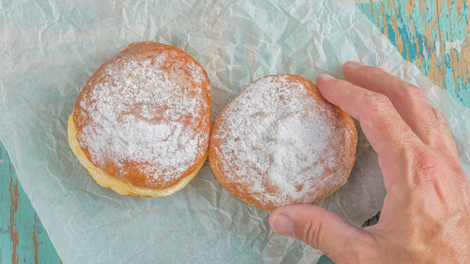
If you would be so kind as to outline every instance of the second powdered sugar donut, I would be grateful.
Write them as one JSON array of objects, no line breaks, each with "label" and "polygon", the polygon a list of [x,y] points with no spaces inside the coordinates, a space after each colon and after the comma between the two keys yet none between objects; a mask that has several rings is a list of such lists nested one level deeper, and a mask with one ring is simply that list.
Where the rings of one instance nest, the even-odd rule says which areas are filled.
[{"label": "second powdered sugar donut", "polygon": [[279,206],[296,203],[317,203],[331,194],[345,183],[354,164],[357,139],[357,133],[353,119],[339,108],[331,104],[324,99],[315,85],[305,78],[295,75],[282,74],[264,77],[248,85],[236,98],[229,102],[215,121],[210,141],[209,154],[210,164],[218,180],[229,192],[252,205],[265,210],[272,210]]}]

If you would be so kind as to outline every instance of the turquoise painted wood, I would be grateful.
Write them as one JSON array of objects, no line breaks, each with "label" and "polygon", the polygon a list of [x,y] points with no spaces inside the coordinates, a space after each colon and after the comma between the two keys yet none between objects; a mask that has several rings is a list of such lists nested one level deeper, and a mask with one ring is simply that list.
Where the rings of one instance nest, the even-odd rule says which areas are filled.
[{"label": "turquoise painted wood", "polygon": [[467,43],[470,38],[470,28],[469,24],[470,16],[469,2],[465,0],[391,0],[374,1],[369,3],[357,4],[361,11],[385,34],[401,53],[404,58],[416,64],[422,73],[426,74],[433,83],[447,90],[454,99],[460,104],[470,108],[470,75],[469,71],[470,59],[470,47]]},{"label": "turquoise painted wood", "polygon": [[[368,1],[356,0],[359,8],[391,41],[399,50],[405,58],[411,61],[436,84],[448,90],[452,97],[457,100],[460,104],[470,108],[470,75],[469,71],[470,59],[470,52],[466,40],[470,38],[470,28],[468,24],[470,13],[466,0],[372,0]],[[48,237],[28,198],[21,187],[3,144],[0,141],[0,263],[61,263],[59,258]],[[324,256],[319,260],[321,264],[334,263]],[[364,224],[369,225],[377,222],[378,216]]]},{"label": "turquoise painted wood", "polygon": [[0,141],[0,263],[42,263],[61,263],[60,259],[55,250],[48,236],[34,210],[29,199],[22,189],[17,177],[15,170],[11,163],[7,152]]}]

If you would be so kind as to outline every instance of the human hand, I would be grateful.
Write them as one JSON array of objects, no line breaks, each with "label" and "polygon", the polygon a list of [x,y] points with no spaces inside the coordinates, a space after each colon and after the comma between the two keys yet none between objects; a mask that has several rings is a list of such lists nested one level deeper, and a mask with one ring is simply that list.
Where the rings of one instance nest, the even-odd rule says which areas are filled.
[{"label": "human hand", "polygon": [[343,68],[344,75],[349,82],[338,80],[326,75],[320,76],[317,80],[317,86],[326,100],[340,107],[360,122],[362,128],[371,145],[377,153],[387,192],[379,221],[376,225],[363,228],[354,227],[335,214],[317,206],[301,204],[283,206],[274,210],[270,217],[271,228],[277,233],[302,240],[311,246],[320,250],[337,263],[470,263],[470,186],[465,173],[460,164],[457,150],[444,115],[431,106],[422,90],[396,77],[377,67],[370,67],[349,61]]}]

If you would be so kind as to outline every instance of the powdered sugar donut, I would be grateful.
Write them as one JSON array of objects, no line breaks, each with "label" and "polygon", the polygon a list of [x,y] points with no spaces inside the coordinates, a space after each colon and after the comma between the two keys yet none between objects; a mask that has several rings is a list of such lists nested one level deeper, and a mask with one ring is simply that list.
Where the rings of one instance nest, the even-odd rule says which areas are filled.
[{"label": "powdered sugar donut", "polygon": [[248,85],[236,98],[229,102],[215,121],[210,141],[209,154],[210,164],[217,178],[224,187],[235,196],[255,206],[265,210],[272,210],[279,206],[294,203],[317,203],[335,191],[345,183],[354,163],[357,140],[357,134],[353,120],[339,108],[326,101],[321,95],[316,86],[308,80],[299,76],[282,74],[262,78]]},{"label": "powdered sugar donut", "polygon": [[76,102],[74,110],[69,119],[68,132],[70,146],[80,161],[88,170],[98,184],[122,194],[145,197],[169,195],[183,188],[194,178],[206,159],[211,126],[210,85],[206,71],[195,59],[183,51],[174,47],[149,41],[130,44],[126,49],[99,68],[85,85]]}]

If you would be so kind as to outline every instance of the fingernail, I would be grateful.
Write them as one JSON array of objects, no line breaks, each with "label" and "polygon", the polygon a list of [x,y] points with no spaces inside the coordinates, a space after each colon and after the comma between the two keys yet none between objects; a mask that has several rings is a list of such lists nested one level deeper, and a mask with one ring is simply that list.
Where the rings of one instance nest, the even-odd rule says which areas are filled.
[{"label": "fingernail", "polygon": [[320,78],[326,80],[331,80],[335,78],[327,74],[322,74],[317,78]]},{"label": "fingernail", "polygon": [[272,228],[274,232],[278,233],[278,234],[290,237],[295,238],[293,221],[288,217],[284,215],[277,215],[271,222],[271,228]]},{"label": "fingernail", "polygon": [[357,67],[363,66],[364,65],[360,63],[355,61],[348,61],[346,64],[349,66],[356,68]]}]

